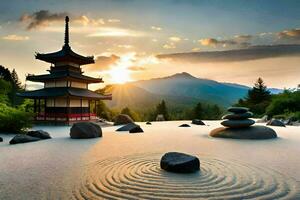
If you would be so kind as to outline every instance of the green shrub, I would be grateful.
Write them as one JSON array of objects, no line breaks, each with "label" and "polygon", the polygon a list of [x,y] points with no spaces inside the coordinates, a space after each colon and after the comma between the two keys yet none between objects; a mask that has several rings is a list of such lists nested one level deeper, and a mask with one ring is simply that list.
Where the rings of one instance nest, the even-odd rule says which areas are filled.
[{"label": "green shrub", "polygon": [[19,133],[23,130],[27,128],[31,127],[32,123],[32,114],[16,108],[10,107],[2,103],[0,103],[0,132],[15,133]]}]

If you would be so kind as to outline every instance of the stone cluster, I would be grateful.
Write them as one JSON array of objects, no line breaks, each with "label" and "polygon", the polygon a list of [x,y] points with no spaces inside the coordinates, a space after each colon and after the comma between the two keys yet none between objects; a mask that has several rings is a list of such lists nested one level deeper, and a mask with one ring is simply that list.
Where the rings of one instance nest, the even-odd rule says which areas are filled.
[{"label": "stone cluster", "polygon": [[250,112],[249,112],[248,108],[240,107],[231,107],[227,110],[233,114],[228,114],[222,117],[222,119],[225,119],[221,124],[226,127],[233,128],[245,128],[250,126],[254,124],[255,122],[253,119],[247,119],[251,117],[254,115]]}]

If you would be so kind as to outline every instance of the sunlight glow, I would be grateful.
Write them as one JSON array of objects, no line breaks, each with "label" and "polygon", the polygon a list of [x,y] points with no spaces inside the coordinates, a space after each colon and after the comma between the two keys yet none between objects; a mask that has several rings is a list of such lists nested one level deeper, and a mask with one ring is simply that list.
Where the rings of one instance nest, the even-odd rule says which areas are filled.
[{"label": "sunlight glow", "polygon": [[117,67],[119,68],[114,68],[110,70],[109,69],[109,74],[111,77],[111,81],[114,83],[127,83],[125,82],[131,81],[130,75],[130,71],[126,68]]}]

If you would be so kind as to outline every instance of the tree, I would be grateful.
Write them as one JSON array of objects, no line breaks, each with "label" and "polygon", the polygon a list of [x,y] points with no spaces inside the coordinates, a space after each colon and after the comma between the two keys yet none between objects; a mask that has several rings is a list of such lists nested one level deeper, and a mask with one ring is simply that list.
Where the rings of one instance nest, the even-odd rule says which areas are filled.
[{"label": "tree", "polygon": [[193,111],[194,118],[201,119],[203,119],[204,115],[204,110],[202,105],[200,102],[198,103],[197,104],[194,108]]},{"label": "tree", "polygon": [[265,113],[266,108],[269,104],[271,100],[271,96],[270,92],[262,79],[263,78],[258,78],[253,88],[249,90],[247,95],[244,99],[240,99],[237,104],[237,106],[241,106],[248,107],[254,114],[259,115]]},{"label": "tree", "polygon": [[166,104],[164,100],[162,100],[161,103],[159,103],[156,107],[156,115],[161,114],[163,115],[165,120],[169,120],[170,119],[169,116],[168,110]]},{"label": "tree", "polygon": [[139,115],[135,112],[131,110],[127,107],[126,107],[122,109],[121,114],[125,114],[129,116],[135,121],[140,121],[140,119]]}]

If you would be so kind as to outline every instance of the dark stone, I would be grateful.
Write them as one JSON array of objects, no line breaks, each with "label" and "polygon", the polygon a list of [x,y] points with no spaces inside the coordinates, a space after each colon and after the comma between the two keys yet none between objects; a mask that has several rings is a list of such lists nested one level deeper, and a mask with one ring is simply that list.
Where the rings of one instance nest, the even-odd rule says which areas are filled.
[{"label": "dark stone", "polygon": [[272,119],[266,124],[272,126],[276,126],[285,127],[285,124],[281,121],[276,119]]},{"label": "dark stone", "polygon": [[148,125],[152,125],[152,123],[148,121],[148,122],[145,123]]},{"label": "dark stone", "polygon": [[248,127],[254,124],[256,122],[253,120],[249,119],[246,119],[242,120],[226,120],[220,123],[224,126],[232,128],[239,128]]},{"label": "dark stone", "polygon": [[253,117],[253,113],[249,112],[244,112],[246,113],[236,114],[228,114],[222,117],[222,119],[235,120],[241,120]]},{"label": "dark stone", "polygon": [[138,126],[140,126],[134,123],[130,123],[128,124],[127,124],[117,129],[116,131],[128,131]]},{"label": "dark stone", "polygon": [[269,139],[276,138],[277,136],[276,132],[272,129],[268,127],[264,126],[251,126],[247,128],[229,128],[223,127],[217,128],[213,130],[210,132],[210,136],[215,137],[223,138],[242,139]]},{"label": "dark stone", "polygon": [[129,129],[129,133],[139,133],[144,132],[142,128],[139,126],[137,126],[135,127],[130,130]]},{"label": "dark stone", "polygon": [[32,131],[28,131],[26,135],[33,137],[39,138],[42,139],[51,139],[51,137],[48,132],[41,130],[36,130]]},{"label": "dark stone", "polygon": [[178,127],[190,127],[190,125],[186,124],[182,124]]},{"label": "dark stone", "polygon": [[114,125],[122,125],[131,123],[135,123],[134,122],[131,118],[130,116],[123,114],[119,114],[121,115],[117,115],[114,119]]},{"label": "dark stone", "polygon": [[245,107],[231,107],[227,109],[229,110],[228,111],[233,113],[240,114],[245,113],[249,111],[249,109]]},{"label": "dark stone", "polygon": [[101,127],[97,124],[90,122],[80,122],[73,124],[73,125],[70,130],[70,137],[73,139],[86,139],[91,138],[102,137],[102,132]]},{"label": "dark stone", "polygon": [[16,135],[11,139],[9,143],[12,144],[26,143],[31,142],[39,141],[41,139],[39,138],[33,137],[23,134],[18,134]]},{"label": "dark stone", "polygon": [[165,170],[170,172],[181,173],[191,173],[200,170],[200,162],[198,158],[194,156],[182,153],[176,152],[171,152],[164,154],[160,162],[160,167]]},{"label": "dark stone", "polygon": [[199,125],[205,125],[205,123],[199,119],[193,119],[192,122],[192,124]]},{"label": "dark stone", "polygon": [[0,138],[0,142],[3,142],[3,138],[1,136]]}]

